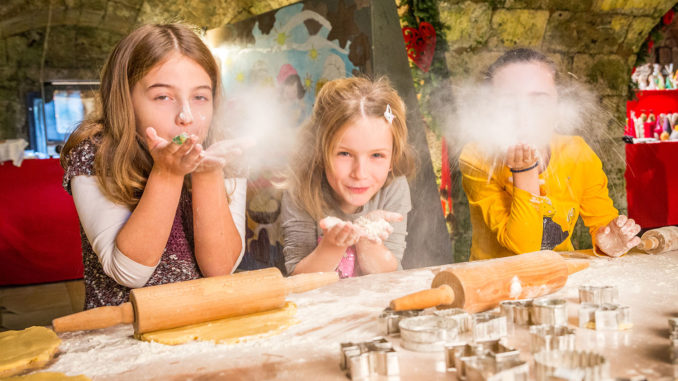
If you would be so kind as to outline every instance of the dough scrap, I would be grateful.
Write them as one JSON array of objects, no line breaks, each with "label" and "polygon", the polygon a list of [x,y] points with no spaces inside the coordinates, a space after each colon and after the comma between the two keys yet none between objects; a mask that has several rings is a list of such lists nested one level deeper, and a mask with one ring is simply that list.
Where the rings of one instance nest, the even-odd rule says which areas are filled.
[{"label": "dough scrap", "polygon": [[138,340],[156,342],[168,345],[178,345],[193,341],[212,341],[218,344],[232,344],[274,335],[299,322],[294,316],[296,312],[296,305],[291,302],[287,302],[284,307],[276,309],[240,316],[231,317],[223,319],[176,328],[145,333],[135,336]]},{"label": "dough scrap", "polygon": [[28,375],[9,377],[11,378],[4,379],[4,381],[91,381],[91,379],[83,375],[69,376],[63,373],[57,372],[40,372],[38,373],[33,373]]},{"label": "dough scrap", "polygon": [[57,335],[51,330],[45,327],[35,326],[18,331],[14,330],[0,332],[0,377],[5,377],[17,374],[24,370],[42,367],[49,361],[57,351],[61,341]]}]

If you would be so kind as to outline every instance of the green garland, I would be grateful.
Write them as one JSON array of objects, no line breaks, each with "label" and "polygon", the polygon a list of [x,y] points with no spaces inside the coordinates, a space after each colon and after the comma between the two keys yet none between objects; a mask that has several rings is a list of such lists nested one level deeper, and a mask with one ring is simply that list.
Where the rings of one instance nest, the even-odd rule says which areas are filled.
[{"label": "green garland", "polygon": [[444,39],[444,31],[448,27],[441,22],[437,1],[433,0],[397,0],[402,27],[408,26],[414,28],[418,28],[421,21],[426,21],[434,27],[436,34],[436,44],[433,59],[429,71],[425,73],[410,61],[410,66],[415,88],[423,116],[429,127],[439,135],[441,131],[439,127],[440,121],[435,116],[435,110],[431,105],[431,99],[438,90],[439,86],[450,77],[445,58],[445,54],[448,49],[447,44]]},{"label": "green garland", "polygon": [[[635,67],[638,67],[648,62],[648,58],[650,57],[650,53],[656,44],[660,43],[664,38],[665,31],[671,23],[673,23],[678,15],[678,4],[676,4],[663,15],[660,20],[652,29],[648,34],[648,36],[640,47],[636,57]],[[629,81],[627,93],[627,100],[637,100],[636,93],[639,89],[637,84],[633,81]]]},{"label": "green garland", "polygon": [[[654,26],[641,46],[638,53],[635,66],[638,67],[647,62],[650,55],[650,52],[656,44],[660,43],[664,38],[665,31],[669,25],[673,22],[675,17],[678,16],[678,4],[676,4],[661,18],[658,24]],[[668,17],[669,13],[673,13],[672,17]]]}]

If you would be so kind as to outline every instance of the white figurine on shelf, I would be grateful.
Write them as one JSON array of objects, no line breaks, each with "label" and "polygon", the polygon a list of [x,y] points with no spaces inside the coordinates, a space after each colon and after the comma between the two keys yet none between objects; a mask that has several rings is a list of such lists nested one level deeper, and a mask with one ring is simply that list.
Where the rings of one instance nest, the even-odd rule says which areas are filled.
[{"label": "white figurine on shelf", "polygon": [[648,81],[650,75],[652,71],[650,64],[645,64],[636,68],[636,70],[632,76],[632,80],[636,83],[639,90],[647,90],[649,86]]},{"label": "white figurine on shelf", "polygon": [[649,77],[649,84],[647,90],[664,90],[664,79],[661,73],[661,64],[653,64],[654,69]]},{"label": "white figurine on shelf", "polygon": [[668,90],[676,89],[673,77],[673,63],[671,63],[664,66],[664,75],[665,89]]},{"label": "white figurine on shelf", "polygon": [[645,137],[644,128],[644,124],[647,117],[646,114],[642,113],[638,118],[634,118],[634,123],[636,138],[643,138]]}]

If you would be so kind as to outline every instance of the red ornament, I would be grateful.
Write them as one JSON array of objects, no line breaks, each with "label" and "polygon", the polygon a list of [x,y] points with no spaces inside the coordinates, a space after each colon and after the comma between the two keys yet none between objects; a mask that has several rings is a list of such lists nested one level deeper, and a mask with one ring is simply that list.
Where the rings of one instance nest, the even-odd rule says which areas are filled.
[{"label": "red ornament", "polygon": [[651,39],[649,39],[647,46],[648,44],[648,53],[651,53],[652,49],[654,45],[654,41]]},{"label": "red ornament", "polygon": [[672,23],[674,16],[675,13],[673,9],[668,10],[670,11],[665,12],[667,13],[662,17],[662,21],[664,25],[668,25]]},{"label": "red ornament", "polygon": [[403,35],[405,42],[408,57],[424,72],[428,72],[435,52],[436,34],[434,27],[429,22],[421,22],[418,29],[407,27],[402,28]]}]

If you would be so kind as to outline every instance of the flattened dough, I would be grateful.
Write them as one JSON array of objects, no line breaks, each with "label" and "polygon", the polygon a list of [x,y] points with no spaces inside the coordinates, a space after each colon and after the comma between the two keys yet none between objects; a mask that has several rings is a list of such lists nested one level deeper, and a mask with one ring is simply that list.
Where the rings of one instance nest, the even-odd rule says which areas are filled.
[{"label": "flattened dough", "polygon": [[24,370],[29,369],[42,367],[51,359],[58,349],[61,341],[53,331],[45,327],[35,326],[18,331],[14,330],[0,332],[0,377],[5,377],[17,374]]},{"label": "flattened dough", "polygon": [[250,339],[271,336],[280,332],[299,321],[294,318],[296,311],[296,305],[288,301],[285,306],[281,308],[257,313],[223,319],[176,328],[146,333],[136,336],[139,340],[152,341],[168,345],[178,345],[193,341],[211,341],[221,344],[228,344],[242,342]]},{"label": "flattened dough", "polygon": [[83,375],[73,376],[68,376],[62,373],[56,372],[42,372],[21,376],[17,376],[8,378],[3,381],[90,381],[91,379]]}]

